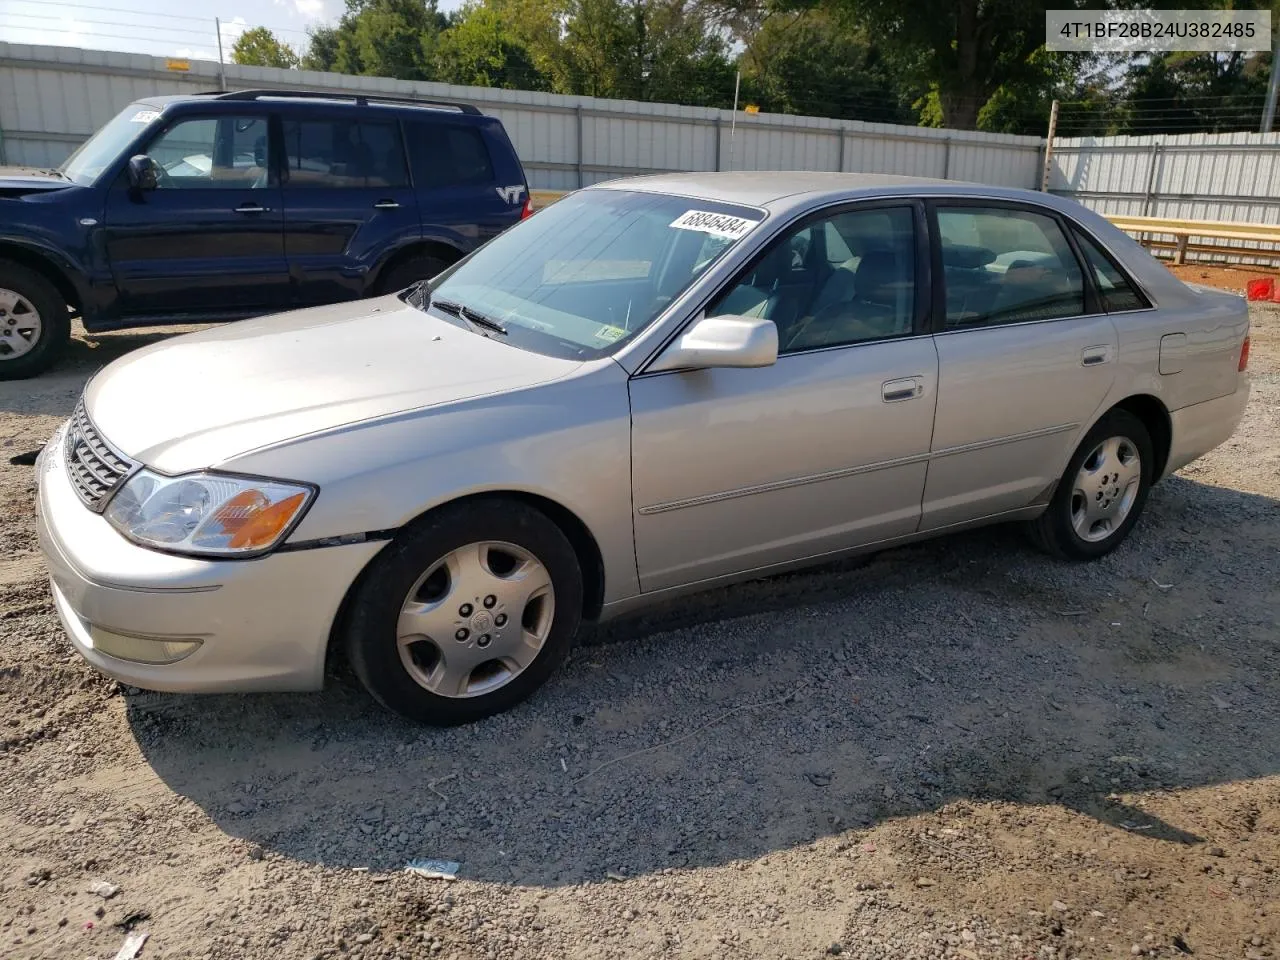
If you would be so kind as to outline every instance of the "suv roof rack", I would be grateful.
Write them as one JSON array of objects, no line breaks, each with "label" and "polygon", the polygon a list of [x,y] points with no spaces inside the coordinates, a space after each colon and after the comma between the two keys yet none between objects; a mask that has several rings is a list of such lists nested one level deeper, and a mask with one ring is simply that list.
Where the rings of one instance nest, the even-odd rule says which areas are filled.
[{"label": "suv roof rack", "polygon": [[381,103],[411,105],[452,109],[465,114],[481,115],[481,111],[471,103],[423,98],[348,93],[333,93],[316,91],[248,89],[222,93],[217,98],[222,100],[243,101],[271,98],[340,100],[354,101],[359,106]]}]

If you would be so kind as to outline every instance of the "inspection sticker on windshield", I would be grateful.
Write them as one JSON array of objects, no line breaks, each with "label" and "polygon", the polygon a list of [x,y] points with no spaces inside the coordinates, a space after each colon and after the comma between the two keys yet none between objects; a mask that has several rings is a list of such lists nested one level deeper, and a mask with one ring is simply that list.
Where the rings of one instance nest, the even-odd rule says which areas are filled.
[{"label": "inspection sticker on windshield", "polygon": [[602,324],[594,335],[596,339],[606,343],[613,343],[625,336],[627,332],[625,329],[611,325],[606,324]]},{"label": "inspection sticker on windshield", "polygon": [[138,123],[150,123],[161,115],[159,111],[149,110],[138,110],[131,118],[131,122]]},{"label": "inspection sticker on windshield", "polygon": [[711,211],[689,210],[672,222],[670,227],[707,233],[736,240],[744,236],[757,224],[753,221],[743,218]]}]

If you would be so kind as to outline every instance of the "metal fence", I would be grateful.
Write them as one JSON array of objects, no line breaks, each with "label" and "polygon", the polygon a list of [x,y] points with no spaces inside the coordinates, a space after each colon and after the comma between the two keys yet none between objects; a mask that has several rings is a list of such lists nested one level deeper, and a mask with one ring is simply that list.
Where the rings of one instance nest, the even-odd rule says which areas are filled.
[{"label": "metal fence", "polygon": [[[1038,181],[1041,138],[777,115],[749,115],[723,110],[269,68],[227,65],[224,76],[227,88],[316,89],[324,91],[463,99],[503,121],[535,188],[562,190],[620,176],[666,171],[809,169],[896,173],[1031,187]],[[169,61],[149,56],[0,42],[0,163],[52,166],[132,100],[151,95],[218,89],[219,64],[190,60],[186,70],[168,70]]]},{"label": "metal fence", "polygon": [[[1070,196],[1104,214],[1280,225],[1280,133],[1262,134],[1236,133],[1057,139],[1053,146],[1049,191]],[[1251,258],[1239,256],[1240,242],[1209,240],[1204,246],[1229,246],[1236,252],[1229,259],[1252,262]],[[1222,259],[1204,248],[1192,254],[1192,259]],[[1244,245],[1274,249],[1275,244],[1253,243]]]}]

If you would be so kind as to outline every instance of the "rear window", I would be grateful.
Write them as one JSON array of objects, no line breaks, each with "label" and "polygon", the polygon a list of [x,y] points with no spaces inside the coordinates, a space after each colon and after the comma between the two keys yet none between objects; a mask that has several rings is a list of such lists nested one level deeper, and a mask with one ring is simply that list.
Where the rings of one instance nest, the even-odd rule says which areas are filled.
[{"label": "rear window", "polygon": [[449,124],[408,123],[407,127],[415,184],[421,188],[435,188],[491,185],[495,179],[492,159],[482,134],[474,127]]},{"label": "rear window", "polygon": [[285,185],[292,187],[400,187],[407,183],[404,154],[397,126],[394,122],[360,121],[334,118],[313,120],[284,120],[283,129],[288,176]]}]

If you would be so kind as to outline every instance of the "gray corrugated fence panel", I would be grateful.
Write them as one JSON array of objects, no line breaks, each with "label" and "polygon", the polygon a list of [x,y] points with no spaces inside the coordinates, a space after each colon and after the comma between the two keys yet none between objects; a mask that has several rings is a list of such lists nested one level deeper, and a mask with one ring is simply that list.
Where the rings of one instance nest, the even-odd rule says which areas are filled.
[{"label": "gray corrugated fence panel", "polygon": [[[582,183],[652,171],[705,170],[724,169],[802,169],[886,172],[969,179],[1014,186],[1035,186],[1038,175],[1041,138],[967,132],[778,115],[735,115],[725,110],[332,74],[229,65],[224,69],[229,88],[314,89],[323,91],[462,99],[501,119],[536,188],[570,189]],[[76,145],[133,100],[153,95],[217,89],[218,64],[191,60],[188,73],[167,71],[165,60],[148,56],[0,42],[0,140],[7,163],[47,166],[60,162]],[[582,153],[578,154],[579,114],[582,122]]]}]

